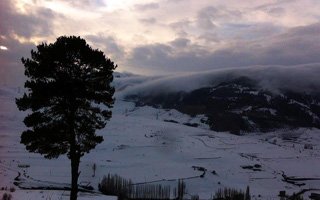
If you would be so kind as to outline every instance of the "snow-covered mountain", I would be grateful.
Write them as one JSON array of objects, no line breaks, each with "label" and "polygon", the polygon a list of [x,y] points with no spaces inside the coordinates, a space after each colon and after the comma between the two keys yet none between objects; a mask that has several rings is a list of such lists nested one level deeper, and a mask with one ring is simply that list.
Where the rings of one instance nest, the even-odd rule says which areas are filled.
[{"label": "snow-covered mountain", "polygon": [[260,131],[265,132],[286,128],[290,129],[302,127],[315,128],[320,128],[320,92],[307,93],[302,91],[297,92],[287,89],[282,89],[276,92],[260,87],[258,81],[245,77],[238,77],[215,85],[203,87],[189,91],[173,91],[165,93],[159,93],[150,95],[146,94],[141,95],[133,94],[126,97],[129,100],[135,101],[138,106],[142,106],[146,105],[168,109],[175,109],[181,112],[192,116],[199,115],[203,115],[207,117],[207,123],[213,131],[226,131],[237,134],[244,132]]},{"label": "snow-covered mountain", "polygon": [[[104,136],[104,142],[81,158],[79,184],[94,187],[93,193],[80,193],[79,199],[103,199],[107,198],[98,192],[98,185],[104,175],[115,174],[130,179],[135,183],[159,183],[165,185],[176,186],[179,179],[184,179],[187,189],[186,199],[197,193],[201,199],[209,199],[218,189],[226,187],[244,190],[249,185],[253,199],[279,199],[278,192],[284,190],[289,194],[304,191],[304,198],[320,189],[319,159],[320,155],[320,131],[316,128],[278,129],[274,131],[261,134],[262,126],[255,113],[265,113],[264,117],[291,116],[291,106],[302,112],[307,124],[312,122],[311,118],[306,116],[318,115],[318,104],[313,102],[319,97],[313,95],[318,88],[317,81],[311,77],[307,82],[299,82],[299,78],[292,84],[283,84],[283,90],[274,90],[278,84],[273,78],[272,84],[265,79],[262,81],[256,80],[266,76],[250,76],[250,70],[239,74],[232,70],[232,74],[223,71],[167,77],[152,77],[116,74],[113,85],[117,88],[115,105],[112,110],[113,116],[105,128],[96,134]],[[62,190],[70,185],[70,161],[64,156],[54,160],[44,159],[41,155],[29,153],[20,142],[20,136],[25,127],[22,122],[25,114],[17,110],[14,99],[22,95],[22,90],[0,86],[1,107],[0,112],[0,185],[0,198],[4,193],[11,193],[14,199],[68,199],[69,192]],[[240,136],[224,132],[213,131],[215,125],[213,116],[207,115],[203,106],[215,110],[214,114],[224,111],[225,115],[245,116],[255,124],[249,127],[252,133]],[[281,125],[291,126],[289,118],[281,120]],[[228,126],[233,126],[234,122],[233,118],[226,118]],[[305,88],[309,83],[313,83],[316,89]],[[303,123],[302,119],[295,118],[296,122]],[[230,104],[231,108],[226,108],[223,104]],[[221,103],[215,107],[211,102]],[[10,192],[10,187],[14,187],[16,191]],[[282,104],[290,107],[283,110]],[[291,91],[295,91],[300,95],[296,96]],[[92,166],[96,166],[95,175]],[[205,169],[205,173],[197,169]],[[53,191],[49,188],[61,189]],[[281,103],[272,103],[277,100]]]}]

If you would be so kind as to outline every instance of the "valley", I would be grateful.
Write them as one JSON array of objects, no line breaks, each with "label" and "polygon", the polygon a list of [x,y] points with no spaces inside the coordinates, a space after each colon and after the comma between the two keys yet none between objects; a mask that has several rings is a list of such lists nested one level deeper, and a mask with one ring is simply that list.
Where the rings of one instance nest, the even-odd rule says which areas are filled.
[{"label": "valley", "polygon": [[[91,186],[95,189],[89,193],[80,193],[79,199],[104,199],[105,197],[98,192],[98,184],[104,175],[111,174],[117,174],[123,177],[132,179],[134,183],[158,183],[175,186],[180,178],[186,182],[187,191],[186,198],[190,195],[197,194],[203,199],[208,199],[220,188],[228,187],[245,190],[248,185],[253,199],[277,199],[279,192],[283,190],[290,194],[305,190],[313,189],[304,194],[306,198],[311,192],[320,188],[320,174],[319,170],[320,146],[318,142],[320,138],[320,130],[313,128],[300,128],[292,130],[278,130],[266,133],[252,132],[240,136],[231,134],[227,132],[216,132],[211,130],[207,124],[202,123],[204,116],[192,117],[172,109],[155,108],[148,106],[136,107],[135,103],[127,101],[118,97],[113,109],[113,117],[104,129],[97,134],[104,136],[104,142],[83,157],[80,166],[81,173],[79,183],[83,186]],[[11,88],[5,88],[1,90],[2,105],[0,117],[1,115],[0,180],[0,188],[6,188],[14,187],[16,191],[11,193],[15,199],[68,199],[69,192],[61,190],[45,190],[47,189],[68,187],[70,179],[70,163],[66,157],[50,160],[45,159],[37,154],[28,153],[20,142],[20,133],[24,130],[23,119],[23,114],[17,111],[13,99],[19,94],[17,89]],[[198,123],[199,127],[191,127],[186,124]],[[93,165],[97,166],[93,176]],[[0,190],[1,196],[6,190]],[[14,179],[20,174],[19,180]]]}]

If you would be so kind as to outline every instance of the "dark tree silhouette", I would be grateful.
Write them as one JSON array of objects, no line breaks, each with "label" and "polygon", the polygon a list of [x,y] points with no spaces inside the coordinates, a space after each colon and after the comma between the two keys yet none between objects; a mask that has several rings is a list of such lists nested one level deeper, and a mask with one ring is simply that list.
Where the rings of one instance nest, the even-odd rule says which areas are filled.
[{"label": "dark tree silhouette", "polygon": [[25,67],[25,74],[28,78],[24,85],[27,90],[21,99],[16,99],[16,104],[21,111],[31,110],[31,114],[24,118],[24,122],[28,129],[21,134],[21,143],[23,143],[28,151],[42,154],[46,159],[56,158],[65,153],[71,161],[71,189],[70,200],[77,200],[79,169],[80,158],[87,153],[97,145],[103,141],[103,137],[95,134],[95,130],[104,128],[112,114],[110,110],[114,102],[113,96],[114,92],[114,88],[110,85],[113,79],[113,71],[117,66],[100,51],[91,48],[83,38],[72,36],[69,37],[63,36],[57,39],[55,43],[49,45],[45,43],[38,45],[36,51],[31,50],[31,58],[22,58],[22,62]]}]

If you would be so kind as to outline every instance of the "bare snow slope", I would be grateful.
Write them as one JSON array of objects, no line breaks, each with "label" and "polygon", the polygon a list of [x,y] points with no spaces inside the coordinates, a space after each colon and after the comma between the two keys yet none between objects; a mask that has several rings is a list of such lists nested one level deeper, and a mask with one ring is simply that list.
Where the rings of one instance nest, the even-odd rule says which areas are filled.
[{"label": "bare snow slope", "polygon": [[[148,107],[135,107],[133,103],[124,101],[118,98],[113,109],[113,116],[105,129],[98,131],[104,138],[104,142],[82,158],[81,166],[80,185],[92,185],[96,190],[99,182],[104,175],[116,173],[137,183],[148,182],[157,182],[175,186],[178,179],[185,179],[188,194],[199,194],[201,199],[209,198],[218,189],[224,187],[232,187],[244,190],[248,184],[254,199],[276,199],[280,190],[285,190],[289,193],[311,188],[320,189],[320,180],[307,180],[296,182],[299,184],[304,183],[305,185],[299,186],[282,181],[283,176],[320,179],[320,131],[316,129],[311,130],[305,129],[269,133],[238,136],[210,131],[204,124],[197,128],[187,126],[182,123],[200,123],[202,116],[195,118],[182,114],[174,110],[165,110]],[[46,186],[57,187],[67,186],[70,181],[70,161],[64,156],[54,160],[47,160],[37,154],[28,153],[20,143],[20,134],[25,128],[22,122],[24,114],[20,113],[15,107],[14,98],[23,95],[18,93],[16,89],[2,88],[0,94],[1,105],[0,114],[0,187],[15,187],[16,191],[11,193],[14,199],[68,199],[69,191],[30,190],[31,187],[37,188]],[[80,193],[80,199],[104,199],[99,193],[93,194]],[[22,189],[13,185],[14,180],[20,174],[20,186],[28,189]],[[203,167],[207,170],[204,176],[202,171],[194,170],[193,166]],[[92,168],[95,163],[97,167],[95,177]],[[0,198],[3,193],[10,191],[0,190]]]}]

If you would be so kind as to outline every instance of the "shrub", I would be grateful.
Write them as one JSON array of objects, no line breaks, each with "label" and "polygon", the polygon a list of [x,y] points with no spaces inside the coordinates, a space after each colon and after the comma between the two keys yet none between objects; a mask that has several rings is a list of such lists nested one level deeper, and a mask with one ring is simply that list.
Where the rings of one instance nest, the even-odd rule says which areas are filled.
[{"label": "shrub", "polygon": [[10,192],[15,192],[17,190],[13,187],[10,187]]},{"label": "shrub", "polygon": [[191,200],[199,200],[199,195],[192,195],[191,198]]},{"label": "shrub", "polygon": [[[118,196],[118,200],[127,199],[137,199],[153,200],[151,199],[160,200],[169,200],[171,195],[171,190],[170,186],[164,186],[160,184],[134,184],[130,179],[126,179],[121,177],[117,175],[112,175],[108,174],[108,176],[104,176],[98,187],[100,192],[107,195],[111,195]],[[175,199],[183,199],[183,196],[186,192],[186,188],[185,183],[180,179],[178,183],[178,188],[174,188],[174,193]],[[198,199],[193,199],[196,200]]]},{"label": "shrub", "polygon": [[313,149],[313,145],[311,144],[304,144],[304,149],[307,149],[312,150]]},{"label": "shrub", "polygon": [[99,191],[100,191],[104,194],[118,196],[120,200],[121,199],[125,198],[130,196],[132,192],[132,182],[129,178],[129,180],[127,180],[117,175],[112,175],[108,174],[108,176],[104,176],[101,182],[98,187],[99,187]]},{"label": "shrub", "polygon": [[250,194],[250,190],[248,186],[245,193],[241,190],[238,190],[230,188],[219,189],[215,194],[213,198],[213,200],[250,200],[251,198]]},{"label": "shrub", "polygon": [[179,180],[178,183],[178,189],[175,188],[174,191],[174,196],[175,196],[177,200],[182,200],[184,195],[186,192],[186,186],[184,182],[182,181],[184,180]]},{"label": "shrub", "polygon": [[7,193],[4,193],[2,197],[2,200],[11,200],[12,199],[12,195]]}]

